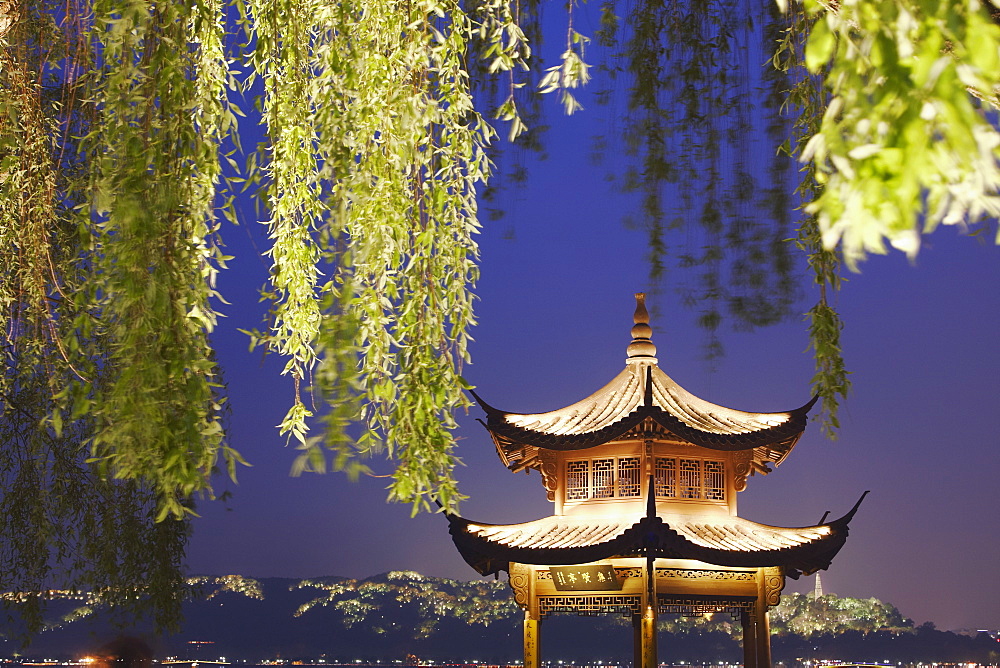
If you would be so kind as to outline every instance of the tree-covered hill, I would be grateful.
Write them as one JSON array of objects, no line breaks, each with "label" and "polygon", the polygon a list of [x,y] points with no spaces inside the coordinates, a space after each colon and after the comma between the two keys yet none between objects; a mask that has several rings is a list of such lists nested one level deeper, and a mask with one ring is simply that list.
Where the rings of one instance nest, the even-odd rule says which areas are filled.
[{"label": "tree-covered hill", "polygon": [[[25,652],[29,655],[80,656],[123,632],[149,638],[159,656],[176,655],[185,658],[213,658],[217,655],[252,661],[268,658],[325,658],[330,661],[395,660],[410,656],[436,661],[473,659],[498,664],[516,661],[521,651],[521,615],[504,581],[462,581],[428,577],[412,572],[393,572],[365,579],[329,577],[300,580],[281,578],[257,579],[236,575],[189,578],[183,630],[172,636],[152,638],[147,625],[118,631],[107,624],[99,598],[83,595],[57,595],[51,602],[47,627]],[[774,658],[788,663],[807,658],[836,658],[852,660],[998,661],[1000,645],[985,634],[975,638],[935,630],[931,624],[917,628],[893,606],[875,599],[787,594],[772,612]],[[632,645],[630,621],[622,616],[575,617],[559,615],[544,622],[543,659],[572,661],[630,660]],[[727,614],[706,617],[665,616],[661,621],[660,659],[665,662],[741,661],[740,626]],[[0,638],[8,646],[16,643],[16,626],[9,623],[0,629]],[[211,650],[200,649],[197,656],[187,654],[190,640],[212,641]]]}]

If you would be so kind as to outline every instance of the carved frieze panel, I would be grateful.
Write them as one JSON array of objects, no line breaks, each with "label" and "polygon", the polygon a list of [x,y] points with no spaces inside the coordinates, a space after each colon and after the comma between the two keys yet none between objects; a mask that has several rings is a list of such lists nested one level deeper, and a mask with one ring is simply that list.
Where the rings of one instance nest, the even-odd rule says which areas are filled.
[{"label": "carved frieze panel", "polygon": [[626,568],[617,568],[615,569],[619,579],[623,580],[627,578],[639,578],[643,577],[644,572],[642,568],[638,567],[628,567]]},{"label": "carved frieze panel", "polygon": [[755,573],[752,571],[730,571],[699,569],[655,568],[656,577],[660,579],[710,580],[717,581],[746,581],[751,582],[755,580]]},{"label": "carved frieze panel", "polygon": [[[616,576],[619,581],[623,581],[629,578],[639,578],[643,577],[643,569],[638,567],[618,567],[614,569]],[[552,581],[552,573],[548,570],[538,570],[535,574],[536,581]]]}]

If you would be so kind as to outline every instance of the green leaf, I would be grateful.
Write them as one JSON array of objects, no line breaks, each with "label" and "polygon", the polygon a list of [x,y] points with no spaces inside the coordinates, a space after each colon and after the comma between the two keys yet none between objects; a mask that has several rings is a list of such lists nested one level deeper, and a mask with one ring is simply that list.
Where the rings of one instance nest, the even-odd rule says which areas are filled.
[{"label": "green leaf", "polygon": [[829,61],[835,51],[837,38],[831,30],[825,17],[822,17],[814,23],[806,45],[805,54],[805,63],[808,70],[814,74],[819,72]]}]

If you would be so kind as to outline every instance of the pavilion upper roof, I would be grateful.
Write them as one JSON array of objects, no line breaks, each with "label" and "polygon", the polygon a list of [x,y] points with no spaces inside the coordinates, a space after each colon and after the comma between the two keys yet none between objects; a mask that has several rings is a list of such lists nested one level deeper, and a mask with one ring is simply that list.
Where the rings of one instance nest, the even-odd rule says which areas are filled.
[{"label": "pavilion upper roof", "polygon": [[643,295],[639,294],[626,368],[601,389],[582,400],[558,410],[529,414],[508,412],[493,408],[473,393],[477,401],[487,414],[486,426],[493,435],[506,462],[511,463],[503,450],[512,450],[508,455],[525,446],[554,450],[574,450],[588,448],[621,438],[647,420],[651,420],[677,437],[692,444],[716,450],[742,450],[770,448],[770,456],[764,458],[779,463],[786,456],[806,426],[808,412],[815,402],[815,398],[803,406],[790,411],[766,413],[741,411],[717,405],[691,394],[658,367]]}]

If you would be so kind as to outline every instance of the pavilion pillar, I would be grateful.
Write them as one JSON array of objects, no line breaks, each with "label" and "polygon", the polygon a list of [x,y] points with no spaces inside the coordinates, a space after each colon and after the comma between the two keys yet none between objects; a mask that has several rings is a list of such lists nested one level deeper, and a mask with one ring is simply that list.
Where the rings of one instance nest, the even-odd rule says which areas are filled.
[{"label": "pavilion pillar", "polygon": [[633,655],[634,659],[633,666],[641,666],[642,648],[642,615],[638,614],[632,614],[633,640]]},{"label": "pavilion pillar", "polygon": [[780,593],[784,586],[784,573],[780,567],[766,567],[757,569],[756,579],[757,585],[757,596],[754,598],[752,608],[741,612],[743,635],[744,668],[772,668],[769,620],[769,608],[780,601]]},{"label": "pavilion pillar", "polygon": [[523,668],[540,668],[540,621],[537,616],[533,617],[530,611],[525,611],[523,630],[524,656]]},{"label": "pavilion pillar", "polygon": [[769,614],[766,605],[762,605],[758,604],[758,610],[756,624],[756,640],[755,645],[757,656],[757,660],[756,664],[757,668],[772,668],[770,641]]},{"label": "pavilion pillar", "polygon": [[754,605],[753,615],[754,619],[754,646],[756,657],[755,668],[771,668],[772,662],[770,640],[769,611],[770,605],[776,605],[780,599],[780,593],[784,586],[784,575],[782,570],[777,567],[758,568],[757,575],[757,595]]},{"label": "pavilion pillar", "polygon": [[744,668],[760,668],[757,663],[758,655],[756,649],[757,642],[756,623],[756,604],[753,611],[745,610],[741,610],[741,623],[743,635],[743,662]]},{"label": "pavilion pillar", "polygon": [[637,668],[657,668],[658,663],[657,642],[657,627],[656,606],[648,603],[640,621],[639,652],[634,663]]}]

